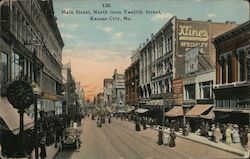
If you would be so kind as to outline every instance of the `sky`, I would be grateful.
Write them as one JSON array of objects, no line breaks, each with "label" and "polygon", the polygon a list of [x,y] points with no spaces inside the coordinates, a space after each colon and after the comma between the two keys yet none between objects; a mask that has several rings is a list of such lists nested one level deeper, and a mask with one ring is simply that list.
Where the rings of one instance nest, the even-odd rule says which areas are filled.
[{"label": "sky", "polygon": [[[156,33],[174,16],[180,19],[186,19],[190,17],[194,20],[206,21],[210,19],[214,22],[234,21],[238,24],[243,23],[249,19],[248,4],[245,0],[54,0],[54,11],[57,18],[57,23],[65,45],[62,52],[63,56],[63,64],[71,63],[72,74],[77,81],[80,81],[85,93],[86,100],[88,99],[93,100],[93,96],[103,91],[103,82],[104,78],[112,78],[115,68],[120,73],[124,73],[125,69],[131,64],[131,55],[132,51],[138,48],[144,42],[151,37],[151,33]],[[124,14],[124,10],[131,11],[142,11],[144,14]],[[108,18],[105,20],[89,20],[92,18]],[[94,10],[102,11],[102,14],[95,14]],[[122,19],[127,16],[130,20]],[[150,14],[145,13],[150,10]],[[104,11],[109,12],[106,15]],[[80,10],[82,14],[78,14]]]}]

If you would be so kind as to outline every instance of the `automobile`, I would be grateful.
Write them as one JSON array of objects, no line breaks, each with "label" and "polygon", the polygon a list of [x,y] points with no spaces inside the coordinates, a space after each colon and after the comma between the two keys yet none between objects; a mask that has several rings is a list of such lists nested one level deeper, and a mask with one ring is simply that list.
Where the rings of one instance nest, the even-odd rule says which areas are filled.
[{"label": "automobile", "polygon": [[62,149],[69,148],[73,148],[78,149],[80,147],[81,141],[80,142],[81,129],[78,127],[68,127],[70,128],[66,128],[63,134],[63,136],[61,140]]}]

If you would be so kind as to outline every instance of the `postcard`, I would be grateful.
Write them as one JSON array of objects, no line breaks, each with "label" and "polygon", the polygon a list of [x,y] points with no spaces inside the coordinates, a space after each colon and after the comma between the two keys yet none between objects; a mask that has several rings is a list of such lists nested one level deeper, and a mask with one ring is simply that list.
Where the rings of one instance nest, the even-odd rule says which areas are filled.
[{"label": "postcard", "polygon": [[0,134],[0,158],[67,159],[175,159],[182,158],[193,159],[250,158],[250,123],[250,0],[84,0],[0,0]]}]

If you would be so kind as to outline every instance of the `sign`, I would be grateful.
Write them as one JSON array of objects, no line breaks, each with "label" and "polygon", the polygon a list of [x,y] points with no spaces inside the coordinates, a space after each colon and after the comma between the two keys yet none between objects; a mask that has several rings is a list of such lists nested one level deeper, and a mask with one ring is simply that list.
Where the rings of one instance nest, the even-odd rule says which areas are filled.
[{"label": "sign", "polygon": [[196,48],[195,47],[199,48],[199,52],[205,54],[205,53],[209,53],[209,29],[208,24],[204,23],[189,21],[179,21],[178,24],[178,32],[177,36],[178,44],[178,50],[179,54],[183,54],[192,48]]}]

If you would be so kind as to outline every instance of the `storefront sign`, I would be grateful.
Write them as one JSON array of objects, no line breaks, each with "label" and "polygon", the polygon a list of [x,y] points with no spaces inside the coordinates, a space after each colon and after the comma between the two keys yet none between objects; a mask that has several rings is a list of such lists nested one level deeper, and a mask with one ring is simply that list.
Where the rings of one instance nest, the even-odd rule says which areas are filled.
[{"label": "storefront sign", "polygon": [[59,99],[56,95],[47,93],[48,92],[43,92],[42,95],[42,99],[55,100],[59,100]]}]

